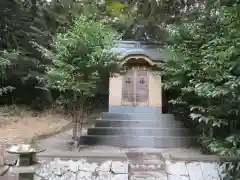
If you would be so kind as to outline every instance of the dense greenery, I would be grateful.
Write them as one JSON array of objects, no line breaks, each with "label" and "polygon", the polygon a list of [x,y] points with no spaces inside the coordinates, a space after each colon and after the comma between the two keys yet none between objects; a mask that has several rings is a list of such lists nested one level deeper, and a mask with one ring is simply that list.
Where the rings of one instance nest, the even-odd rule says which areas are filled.
[{"label": "dense greenery", "polygon": [[[211,151],[223,154],[239,155],[240,135],[239,137],[240,121],[239,123],[240,111],[239,101],[240,95],[240,79],[231,73],[231,69],[235,64],[239,62],[240,48],[239,44],[240,40],[240,35],[239,31],[240,25],[240,6],[236,5],[228,7],[225,5],[217,4],[212,7],[205,7],[195,21],[187,22],[180,25],[169,26],[169,39],[168,48],[171,59],[163,68],[162,74],[164,75],[165,81],[164,85],[166,89],[174,90],[175,94],[172,98],[171,103],[175,105],[175,110],[177,114],[181,114],[183,118],[189,117],[193,120],[199,122],[199,130],[202,135],[201,142],[206,145]],[[206,16],[206,11],[211,13]]]},{"label": "dense greenery", "polygon": [[[107,0],[101,4],[99,9],[102,15],[102,17],[106,19],[108,23],[111,23],[117,30],[123,34],[124,39],[138,40],[151,41],[165,41],[167,37],[166,26],[168,24],[176,23],[180,23],[184,20],[190,20],[195,18],[198,14],[198,9],[195,8],[196,4],[205,2],[200,0],[189,0],[183,1],[175,0],[171,1],[167,0]],[[206,3],[210,4],[215,1],[208,0]]]},{"label": "dense greenery", "polygon": [[[1,9],[0,14],[1,18],[0,23],[0,56],[8,62],[8,66],[3,65],[2,74],[4,71],[4,76],[2,76],[1,87],[12,87],[13,91],[3,96],[0,102],[9,104],[16,103],[20,103],[32,105],[34,107],[42,107],[51,102],[48,91],[43,91],[44,83],[43,85],[39,79],[45,76],[47,67],[52,64],[52,60],[48,59],[41,50],[43,48],[51,49],[51,44],[55,36],[56,32],[64,32],[67,27],[72,24],[72,19],[75,15],[75,14],[83,12],[83,6],[79,3],[69,1],[67,3],[56,1],[49,2],[45,0],[29,0],[24,1],[10,0],[8,1],[0,1],[0,5]],[[12,56],[13,53],[16,56]]]}]

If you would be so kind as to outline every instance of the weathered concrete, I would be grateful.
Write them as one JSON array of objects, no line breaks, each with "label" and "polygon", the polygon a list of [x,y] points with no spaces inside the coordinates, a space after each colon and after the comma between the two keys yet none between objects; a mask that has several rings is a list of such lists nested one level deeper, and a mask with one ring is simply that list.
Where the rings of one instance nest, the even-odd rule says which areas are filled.
[{"label": "weathered concrete", "polygon": [[151,120],[121,120],[123,119],[115,120],[109,120],[103,119],[101,120],[97,120],[95,126],[96,127],[123,127],[140,128],[158,128],[156,127],[163,128],[182,128],[184,127],[182,123],[178,122],[171,121]]},{"label": "weathered concrete", "polygon": [[[230,180],[235,180],[240,179],[239,167],[240,163],[236,164],[230,162],[218,163],[213,161],[209,162],[193,161],[172,161],[163,159],[164,167],[162,168],[156,168],[156,165],[145,165],[141,164],[131,165],[129,170],[130,172],[130,180],[149,180],[147,179],[154,180],[221,180],[225,179]],[[235,168],[235,171],[231,171],[227,167]]]},{"label": "weathered concrete", "polygon": [[[71,131],[67,131],[51,137],[46,139],[42,140],[39,141],[39,146],[48,150],[46,151],[53,151],[57,150],[64,151],[77,151],[77,147],[75,143],[72,140],[72,129]],[[87,131],[84,127],[83,130],[82,135],[87,134]]]},{"label": "weathered concrete", "polygon": [[[155,180],[221,180],[225,179],[230,180],[235,180],[240,179],[239,167],[240,163],[235,164],[231,162],[218,163],[213,161],[209,162],[193,161],[176,161],[164,160],[164,168],[162,169],[152,168],[155,166],[144,166],[141,164],[135,165],[131,165],[130,172],[130,180],[142,180],[146,179]],[[231,169],[226,168],[230,167]],[[235,171],[232,170],[235,169]]]},{"label": "weathered concrete", "polygon": [[240,157],[238,156],[224,156],[212,155],[194,154],[196,155],[179,154],[173,154],[169,156],[169,160],[170,159],[174,161],[193,161],[210,162],[219,162],[217,163],[226,162],[238,162],[240,161]]},{"label": "weathered concrete", "polygon": [[83,158],[87,160],[89,162],[103,162],[107,160],[118,161],[126,161],[127,159],[126,154],[123,152],[113,152],[95,151],[97,152],[91,151],[75,152],[67,151],[69,152],[59,151],[52,151],[54,152],[49,151],[51,152],[41,153],[37,155],[38,159],[42,159],[53,160],[54,158],[58,158],[62,160],[78,160]]},{"label": "weathered concrete", "polygon": [[173,114],[164,114],[158,113],[160,114],[154,113],[143,113],[139,112],[141,113],[102,113],[102,119],[119,120],[151,120],[168,121],[175,121],[174,116]]},{"label": "weathered concrete", "polygon": [[142,107],[138,106],[140,107],[132,106],[109,106],[108,112],[113,113],[150,113],[161,114],[162,112],[162,108],[160,107]]},{"label": "weathered concrete", "polygon": [[[228,174],[228,169],[224,168],[223,169],[224,164],[220,164],[215,162],[207,162],[191,161],[193,162],[185,161],[171,161],[167,160],[165,163],[165,171],[168,176],[168,180],[176,179],[176,180],[180,179],[189,180],[220,180],[224,177],[227,179],[239,179],[240,175],[236,172],[233,176]],[[230,162],[225,162],[225,164],[233,164]]]},{"label": "weathered concrete", "polygon": [[134,171],[136,172],[132,172],[130,176],[130,180],[167,180],[167,174],[165,172],[161,171],[155,172],[157,171]]},{"label": "weathered concrete", "polygon": [[[87,134],[80,137],[79,144],[82,145],[104,145],[120,147],[127,148],[142,148],[146,147],[151,148],[168,148],[189,147],[197,145],[197,140],[191,131],[185,128],[183,123],[175,120],[174,114],[163,114],[160,112],[157,113],[156,109],[152,110],[151,108],[147,107],[138,107],[138,111],[130,113],[125,106],[121,108],[114,109],[115,112],[102,113],[102,118],[97,120],[94,127],[89,128]],[[144,112],[151,111],[153,112],[143,113],[139,112],[139,110],[146,108]],[[129,107],[130,109],[134,109],[134,107]],[[125,109],[128,113],[123,112]],[[119,109],[120,112],[117,112],[117,109]]]},{"label": "weathered concrete", "polygon": [[6,165],[2,166],[0,166],[0,176],[2,176],[8,171],[10,167]]},{"label": "weathered concrete", "polygon": [[88,128],[88,135],[121,135],[125,134],[133,136],[136,135],[140,134],[143,136],[192,136],[193,134],[189,129],[185,128],[154,128],[142,127],[138,128],[124,127],[94,127],[92,128]]},{"label": "weathered concrete", "polygon": [[194,137],[187,137],[181,136],[183,137],[171,136],[140,136],[142,135],[136,136],[132,136],[124,135],[126,136],[116,135],[112,136],[102,135],[88,135],[86,136],[82,136],[80,140],[80,144],[97,145],[99,144],[104,145],[109,145],[119,147],[126,147],[130,148],[139,147],[146,147],[165,148],[186,147],[190,147],[194,145],[196,146],[197,145],[196,140],[198,140]]}]

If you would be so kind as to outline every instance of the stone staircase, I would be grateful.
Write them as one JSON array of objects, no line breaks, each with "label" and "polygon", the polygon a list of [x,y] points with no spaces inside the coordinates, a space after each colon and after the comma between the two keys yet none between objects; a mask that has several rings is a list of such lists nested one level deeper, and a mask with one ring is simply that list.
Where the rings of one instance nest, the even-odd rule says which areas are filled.
[{"label": "stone staircase", "polygon": [[103,113],[101,118],[96,121],[95,127],[88,128],[88,133],[80,138],[80,145],[101,145],[114,146],[128,148],[172,148],[187,147],[191,147],[197,144],[196,138],[189,129],[185,128],[183,124],[179,121],[176,121],[172,114],[164,114],[160,113],[154,109],[149,108],[145,109],[143,107],[139,108],[135,107],[126,109],[126,107],[122,107],[122,108],[111,110],[107,113]]}]

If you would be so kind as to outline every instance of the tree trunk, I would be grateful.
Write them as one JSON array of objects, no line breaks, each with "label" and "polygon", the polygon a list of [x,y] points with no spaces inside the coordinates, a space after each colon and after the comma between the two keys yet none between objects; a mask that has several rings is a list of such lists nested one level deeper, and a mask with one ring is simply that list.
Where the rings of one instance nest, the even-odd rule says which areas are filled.
[{"label": "tree trunk", "polygon": [[[207,123],[206,124],[207,131],[206,134],[207,136],[212,138],[214,134],[213,123],[215,122],[209,122]],[[211,100],[209,98],[207,101],[207,107],[210,107],[212,104]],[[209,116],[213,115],[211,113],[211,110],[208,114],[208,116]]]},{"label": "tree trunk", "polygon": [[209,131],[209,137],[211,137],[211,139],[214,135],[214,127],[213,129],[212,124],[210,124]]},{"label": "tree trunk", "polygon": [[81,102],[81,106],[79,112],[79,126],[80,124],[78,131],[79,129],[79,136],[80,138],[82,134],[82,130],[84,121],[84,106],[85,100],[83,96],[82,95]]},{"label": "tree trunk", "polygon": [[73,140],[77,140],[77,118],[78,120],[77,115],[77,97],[78,96],[74,95],[73,108],[73,118],[72,122],[73,128],[73,134],[72,138]]}]

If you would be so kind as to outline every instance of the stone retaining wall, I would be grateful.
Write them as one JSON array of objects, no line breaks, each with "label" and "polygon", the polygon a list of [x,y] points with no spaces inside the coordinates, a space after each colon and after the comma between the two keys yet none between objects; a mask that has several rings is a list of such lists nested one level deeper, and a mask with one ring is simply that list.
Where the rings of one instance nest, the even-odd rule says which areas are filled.
[{"label": "stone retaining wall", "polygon": [[19,173],[28,172],[33,175],[28,180],[224,180],[222,179],[231,180],[236,180],[240,179],[240,174],[239,169],[240,165],[239,161],[219,161],[223,159],[216,156],[186,157],[184,159],[164,158],[161,154],[151,153],[139,154],[135,153],[127,154],[127,160],[119,155],[114,156],[120,159],[118,160],[107,156],[101,157],[80,157],[70,158],[72,157],[56,158],[53,159],[49,157],[45,160],[41,158],[40,164],[34,167],[13,167],[8,173],[16,175],[12,176],[6,175],[4,180],[26,180],[26,176],[19,176]]}]

